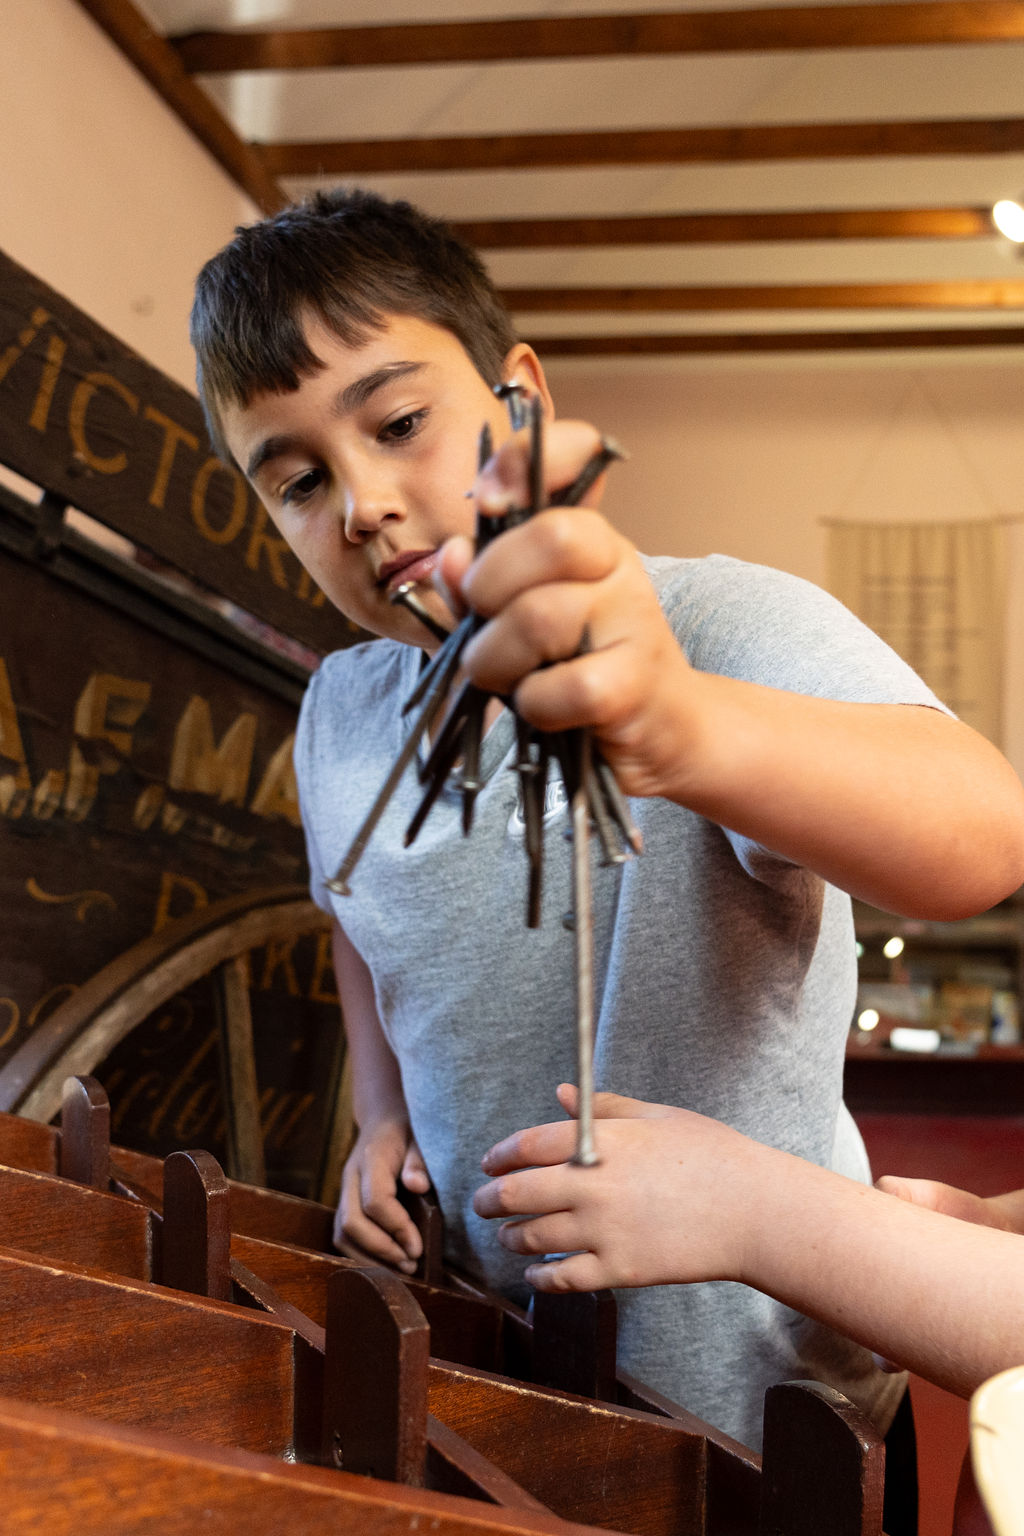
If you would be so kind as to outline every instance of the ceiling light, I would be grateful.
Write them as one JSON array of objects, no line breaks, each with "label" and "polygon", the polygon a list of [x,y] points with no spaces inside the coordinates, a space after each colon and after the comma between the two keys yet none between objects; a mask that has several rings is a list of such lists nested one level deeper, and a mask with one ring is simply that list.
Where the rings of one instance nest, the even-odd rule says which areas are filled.
[{"label": "ceiling light", "polygon": [[889,959],[896,959],[903,951],[905,946],[903,938],[898,935],[894,935],[886,941],[883,947],[883,955]]},{"label": "ceiling light", "polygon": [[992,217],[997,229],[1008,238],[1017,243],[1024,243],[1024,206],[1017,200],[1003,199],[995,203],[992,210]]}]

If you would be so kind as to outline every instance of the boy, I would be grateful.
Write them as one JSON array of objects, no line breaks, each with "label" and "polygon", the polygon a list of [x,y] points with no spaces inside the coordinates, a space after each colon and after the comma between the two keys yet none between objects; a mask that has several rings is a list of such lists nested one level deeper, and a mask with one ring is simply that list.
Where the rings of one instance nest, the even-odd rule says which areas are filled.
[{"label": "boy", "polygon": [[[995,750],[951,718],[902,662],[826,595],[793,578],[731,560],[645,561],[592,509],[545,511],[494,541],[477,560],[468,541],[476,515],[526,503],[525,452],[492,388],[515,381],[553,410],[539,359],[515,336],[480,263],[440,223],[367,194],[339,192],[246,229],[200,273],[192,325],[201,394],[215,441],[245,472],[283,535],[331,601],[382,640],[328,657],[308,688],[295,749],[314,895],[335,918],[334,954],[351,1058],[358,1139],[343,1173],[337,1235],[373,1257],[412,1269],[419,1241],[394,1192],[435,1184],[445,1216],[450,1260],[524,1301],[521,1273],[471,1206],[482,1147],[543,1115],[553,1085],[573,1073],[574,994],[567,858],[558,858],[566,812],[550,787],[542,926],[528,931],[521,917],[526,877],[509,711],[490,706],[473,835],[463,840],[457,785],[445,790],[412,848],[401,843],[422,791],[410,772],[398,788],[343,899],[326,890],[408,730],[400,709],[435,641],[415,617],[389,601],[397,586],[413,579],[436,622],[453,622],[435,581],[489,620],[464,654],[466,673],[543,729],[589,725],[627,794],[647,852],[594,875],[598,1084],[694,1108],[822,1165],[867,1179],[864,1151],[840,1100],[843,1051],[856,980],[848,891],[904,912],[948,917],[991,906],[1024,876],[1024,817],[1020,785]],[[620,1305],[620,1359],[630,1371],[748,1444],[758,1444],[764,1390],[774,1380],[817,1375],[846,1391],[886,1430],[903,1390],[860,1349],[741,1287],[693,1287],[626,1294]],[[570,484],[598,445],[592,427],[554,422],[547,433],[546,492]],[[498,451],[477,477],[477,436],[486,422]]]}]

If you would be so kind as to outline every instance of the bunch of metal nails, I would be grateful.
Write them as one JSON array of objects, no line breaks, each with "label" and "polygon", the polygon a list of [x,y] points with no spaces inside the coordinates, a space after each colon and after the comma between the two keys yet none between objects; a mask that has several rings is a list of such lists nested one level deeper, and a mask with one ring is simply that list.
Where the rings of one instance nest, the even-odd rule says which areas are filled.
[{"label": "bunch of metal nails", "polygon": [[[526,919],[531,928],[540,924],[544,850],[543,809],[551,763],[561,774],[569,804],[577,997],[578,1108],[576,1162],[587,1166],[597,1162],[593,1131],[593,1043],[594,1037],[593,944],[590,835],[595,829],[603,863],[620,863],[641,849],[641,841],[613,773],[585,728],[549,733],[538,730],[516,713],[511,699],[501,699],[514,715],[517,744],[516,763],[529,872]],[[425,793],[405,832],[405,846],[413,843],[450,775],[458,766],[464,834],[472,830],[475,800],[480,790],[480,754],[486,708],[493,696],[470,682],[462,683],[444,714],[466,644],[486,621],[470,610],[450,632],[439,626],[409,583],[397,589],[391,599],[407,607],[441,643],[404,706],[404,713],[416,711],[409,735],[328,887],[337,894],[350,895],[349,880],[399,782],[434,725],[441,723],[419,775]],[[500,385],[496,392],[506,402],[513,431],[529,431],[528,505],[496,516],[477,513],[476,552],[547,505],[577,506],[605,469],[623,454],[606,438],[573,483],[545,499],[544,487],[542,402],[516,384]],[[479,435],[479,467],[490,459],[493,445],[487,424]],[[585,632],[581,650],[590,643]]]}]

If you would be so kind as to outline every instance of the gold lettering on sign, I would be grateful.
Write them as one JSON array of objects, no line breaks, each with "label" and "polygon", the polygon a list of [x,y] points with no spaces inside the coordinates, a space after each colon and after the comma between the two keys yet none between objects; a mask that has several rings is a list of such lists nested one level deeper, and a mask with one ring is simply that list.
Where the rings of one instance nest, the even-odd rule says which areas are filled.
[{"label": "gold lettering on sign", "polygon": [[90,677],[76,705],[74,727],[76,734],[84,739],[107,741],[116,751],[109,761],[88,762],[77,742],[71,748],[65,810],[70,819],[80,821],[87,815],[96,798],[100,773],[115,772],[123,759],[130,755],[132,744],[131,731],[149,701],[152,685],[141,680],[123,678],[107,673],[96,673]]},{"label": "gold lettering on sign", "polygon": [[156,1135],[175,1098],[181,1089],[191,1081],[197,1068],[214,1048],[217,1042],[216,1032],[211,1032],[200,1044],[178,1074],[170,1082],[165,1093],[153,1113],[146,1127],[147,1136],[152,1140]]},{"label": "gold lettering on sign", "polygon": [[138,413],[139,398],[114,376],[97,370],[86,375],[74,389],[69,412],[69,430],[76,455],[97,473],[114,474],[122,472],[128,465],[127,455],[123,450],[107,457],[101,457],[89,447],[85,434],[86,414],[91,401],[100,388],[104,388],[117,395],[129,408],[133,415]]},{"label": "gold lettering on sign", "polygon": [[282,816],[295,826],[301,825],[298,796],[293,760],[294,732],[281,743],[272,757],[250,806],[253,813],[267,817]]},{"label": "gold lettering on sign", "polygon": [[0,757],[8,759],[16,765],[15,773],[0,776],[0,813],[15,819],[22,814],[30,798],[32,786],[8,673],[4,660],[0,656]]},{"label": "gold lettering on sign", "polygon": [[140,830],[148,830],[158,815],[165,799],[165,789],[163,785],[156,783],[147,786],[137,798],[132,815],[133,825]]},{"label": "gold lettering on sign", "polygon": [[215,743],[209,702],[197,695],[192,695],[176,727],[168,779],[169,787],[174,790],[191,791],[218,796],[220,803],[242,805],[247,791],[258,723],[256,715],[248,712],[239,714],[224,735],[218,747]]},{"label": "gold lettering on sign", "polygon": [[293,953],[296,941],[294,937],[290,939],[272,939],[267,942],[260,989],[264,991],[269,990],[278,971],[283,971],[286,988],[289,994],[296,997],[302,994],[293,964]]},{"label": "gold lettering on sign", "polygon": [[[191,512],[194,523],[204,538],[215,545],[225,545],[232,542],[245,525],[247,510],[247,493],[246,486],[240,475],[215,457],[209,457],[200,468],[193,483],[191,495]],[[207,493],[211,477],[219,471],[230,475],[233,482],[233,505],[231,514],[222,528],[216,528],[209,520],[206,505]]]},{"label": "gold lettering on sign", "polygon": [[[152,933],[156,934],[177,916],[184,916],[189,912],[201,910],[208,906],[208,895],[204,887],[192,878],[164,871],[161,876],[161,881]],[[183,911],[171,909],[176,905],[175,899],[179,891],[191,898],[191,906]]]},{"label": "gold lettering on sign", "polygon": [[331,1004],[340,1004],[340,999],[336,990],[327,984],[334,981],[332,950],[332,932],[326,929],[317,933],[314,967],[309,993],[309,1000]]},{"label": "gold lettering on sign", "polygon": [[0,997],[0,1007],[8,1009],[8,1023],[0,1037],[0,1050],[7,1046],[17,1032],[20,1020],[20,1009],[18,1004],[12,997]]},{"label": "gold lettering on sign", "polygon": [[149,504],[156,508],[163,508],[178,443],[184,443],[194,451],[198,450],[199,442],[197,437],[153,406],[147,406],[144,412],[144,419],[162,427],[164,436],[159,461],[148,499]]},{"label": "gold lettering on sign", "polygon": [[49,312],[38,306],[33,312],[29,323],[19,334],[16,342],[9,344],[0,357],[0,382],[4,379],[16,361],[31,344],[39,332],[52,318]]},{"label": "gold lettering on sign", "polygon": [[245,562],[249,569],[258,572],[260,568],[260,556],[262,551],[266,553],[272,580],[280,588],[288,591],[289,585],[287,575],[281,558],[284,551],[288,548],[286,540],[282,537],[270,537],[267,532],[267,512],[261,503],[257,503],[255,520],[245,557]]},{"label": "gold lettering on sign", "polygon": [[116,911],[117,902],[106,890],[88,889],[61,895],[45,892],[32,875],[26,880],[26,890],[33,899],[47,905],[58,905],[75,904],[75,917],[79,922],[83,922],[88,911],[95,906],[104,906]]},{"label": "gold lettering on sign", "polygon": [[32,800],[32,813],[36,820],[50,820],[59,808],[65,784],[66,776],[62,770],[49,770],[35,787]]},{"label": "gold lettering on sign", "polygon": [[37,393],[29,419],[29,425],[41,433],[45,432],[49,417],[49,412],[66,351],[66,343],[55,333],[48,338],[46,358]]}]

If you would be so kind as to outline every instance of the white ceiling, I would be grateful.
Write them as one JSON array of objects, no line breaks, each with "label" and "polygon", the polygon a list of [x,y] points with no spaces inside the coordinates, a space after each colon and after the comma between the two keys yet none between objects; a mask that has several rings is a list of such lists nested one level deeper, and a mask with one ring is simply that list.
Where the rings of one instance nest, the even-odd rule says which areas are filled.
[{"label": "white ceiling", "polygon": [[[196,77],[242,139],[258,142],[437,138],[591,130],[1024,117],[1024,42],[760,52],[357,69],[264,70]],[[558,169],[375,174],[353,179],[452,219],[982,205],[1024,191],[1024,153],[683,165],[631,165]],[[488,250],[484,256],[502,286],[813,285],[1024,280],[1019,250],[994,233],[978,239],[863,239]],[[398,24],[515,17],[648,13],[682,9],[670,0],[567,0],[517,7],[452,0],[442,9],[401,0],[146,0],[138,6],[159,33]],[[797,302],[783,308],[648,311],[517,312],[520,329],[534,338],[555,335],[829,330],[1021,325],[1018,308],[820,308]],[[319,182],[295,176],[280,183],[295,197]],[[701,11],[742,9],[734,0],[699,0]]]}]

